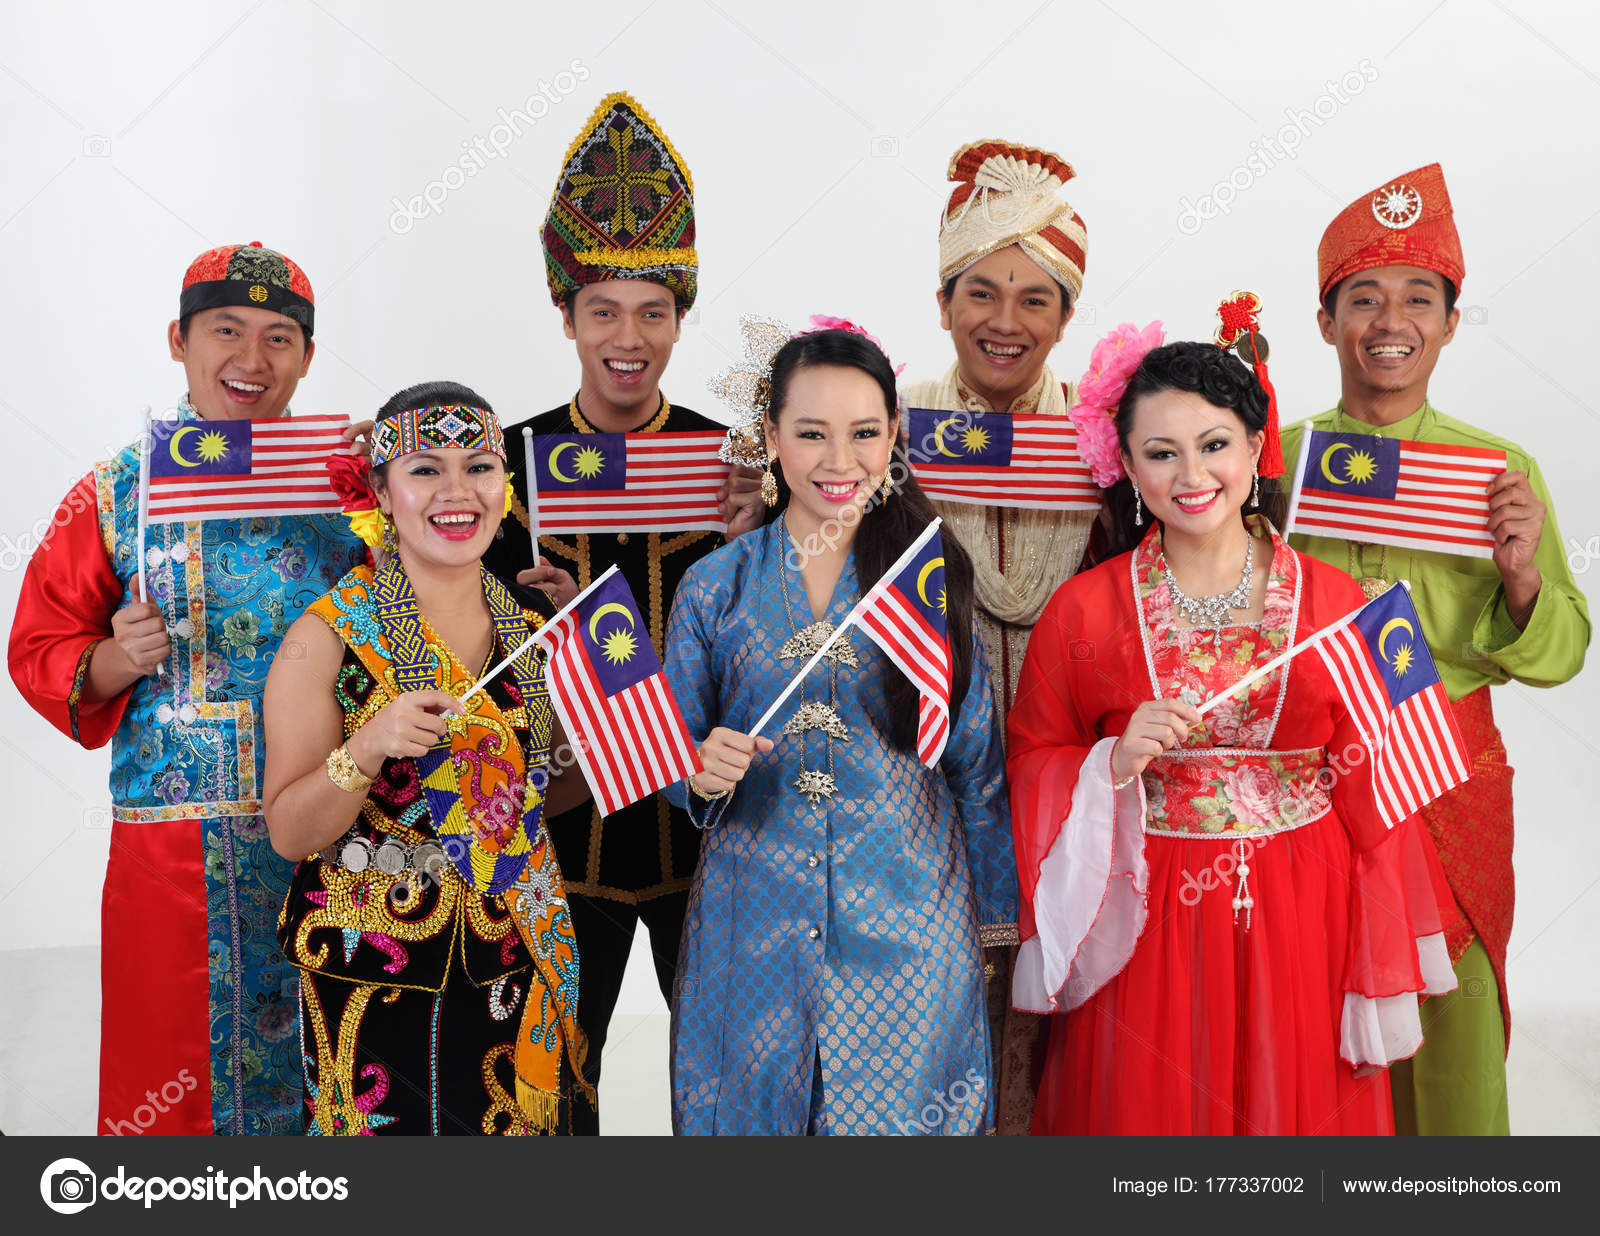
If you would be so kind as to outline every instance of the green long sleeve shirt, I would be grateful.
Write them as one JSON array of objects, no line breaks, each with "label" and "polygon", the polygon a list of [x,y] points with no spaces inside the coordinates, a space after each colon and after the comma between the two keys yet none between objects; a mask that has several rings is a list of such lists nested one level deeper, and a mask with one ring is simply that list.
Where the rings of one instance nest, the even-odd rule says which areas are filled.
[{"label": "green long sleeve shirt", "polygon": [[[1319,535],[1291,534],[1292,546],[1359,578],[1376,577],[1390,582],[1407,579],[1434,658],[1449,697],[1457,700],[1483,685],[1516,680],[1539,688],[1559,685],[1578,674],[1591,636],[1587,600],[1574,581],[1546,484],[1534,459],[1514,444],[1442,414],[1425,402],[1415,414],[1380,429],[1343,415],[1339,406],[1311,419],[1313,429],[1343,433],[1367,432],[1390,438],[1505,450],[1508,470],[1524,472],[1547,512],[1535,559],[1543,583],[1525,629],[1519,631],[1511,619],[1499,571],[1491,559],[1349,541]],[[1287,486],[1296,474],[1303,425],[1284,425],[1282,441]]]}]

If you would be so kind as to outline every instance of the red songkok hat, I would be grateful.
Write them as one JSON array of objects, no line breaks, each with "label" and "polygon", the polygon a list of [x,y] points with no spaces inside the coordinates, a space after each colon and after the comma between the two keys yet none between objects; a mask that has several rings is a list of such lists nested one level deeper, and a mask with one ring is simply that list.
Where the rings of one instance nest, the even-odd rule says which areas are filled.
[{"label": "red songkok hat", "polygon": [[258,307],[276,311],[299,323],[308,338],[313,334],[314,298],[308,278],[295,262],[255,241],[247,245],[229,245],[206,251],[193,261],[186,272],[180,298],[180,319],[205,309],[230,306]]},{"label": "red songkok hat", "polygon": [[1387,265],[1412,265],[1434,271],[1450,281],[1459,295],[1464,274],[1464,260],[1441,167],[1437,162],[1408,173],[1357,199],[1332,221],[1322,237],[1318,251],[1319,298],[1326,298],[1331,287],[1355,273]]}]

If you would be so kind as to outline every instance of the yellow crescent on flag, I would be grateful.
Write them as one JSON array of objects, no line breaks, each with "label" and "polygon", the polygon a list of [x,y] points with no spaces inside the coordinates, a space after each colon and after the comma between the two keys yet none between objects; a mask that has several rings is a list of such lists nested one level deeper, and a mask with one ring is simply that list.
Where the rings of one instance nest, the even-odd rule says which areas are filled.
[{"label": "yellow crescent on flag", "polygon": [[559,456],[564,449],[570,448],[577,449],[577,443],[570,441],[558,444],[551,452],[548,459],[548,466],[553,477],[563,483],[575,483],[576,478],[563,474],[560,469],[559,462]]},{"label": "yellow crescent on flag", "polygon": [[1403,617],[1392,618],[1382,629],[1379,638],[1379,654],[1387,663],[1389,659],[1386,649],[1387,636],[1397,627],[1402,627],[1414,637],[1416,632],[1409,620]]},{"label": "yellow crescent on flag", "polygon": [[925,587],[928,576],[937,568],[944,565],[946,559],[942,556],[930,560],[923,568],[918,577],[917,586],[918,595],[924,604],[929,605],[933,604],[926,595]]},{"label": "yellow crescent on flag", "polygon": [[1349,484],[1348,480],[1341,479],[1333,475],[1330,469],[1331,458],[1339,449],[1352,450],[1351,444],[1344,442],[1336,442],[1324,450],[1321,461],[1320,469],[1325,478],[1334,484],[1341,485]]},{"label": "yellow crescent on flag", "polygon": [[597,626],[599,621],[610,612],[622,613],[628,619],[628,626],[631,631],[634,626],[633,617],[627,607],[618,603],[612,602],[601,606],[591,617],[590,628],[591,639],[598,642]]},{"label": "yellow crescent on flag", "polygon": [[946,419],[936,424],[935,431],[936,449],[942,454],[952,458],[962,458],[955,452],[948,449],[944,435],[945,426],[953,425],[957,420],[962,419],[958,415]]}]

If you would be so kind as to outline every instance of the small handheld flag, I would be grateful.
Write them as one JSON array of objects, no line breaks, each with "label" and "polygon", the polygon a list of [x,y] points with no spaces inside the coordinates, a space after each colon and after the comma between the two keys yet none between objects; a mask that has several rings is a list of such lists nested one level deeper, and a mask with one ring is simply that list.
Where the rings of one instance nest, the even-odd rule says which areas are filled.
[{"label": "small handheld flag", "polygon": [[327,456],[344,446],[342,432],[350,422],[340,414],[299,417],[255,420],[154,422],[151,429],[148,457],[148,523],[161,523],[341,512],[342,501],[332,488],[326,468]]},{"label": "small handheld flag", "polygon": [[551,700],[603,817],[703,769],[627,582],[614,565],[541,628],[534,641],[549,653],[545,676]]},{"label": "small handheld flag", "polygon": [[1504,450],[1392,439],[1364,433],[1335,433],[1311,429],[1304,433],[1287,531],[1475,557],[1492,557],[1495,546],[1489,527],[1488,485],[1508,467]]},{"label": "small handheld flag", "polygon": [[876,583],[854,611],[855,623],[877,643],[891,661],[917,685],[919,695],[918,756],[927,767],[935,766],[942,755],[949,735],[952,668],[946,621],[945,560],[937,519],[921,535],[912,555]]},{"label": "small handheld flag", "polygon": [[1423,633],[1422,624],[1405,586],[1393,585],[1315,645],[1358,725],[1372,761],[1373,787],[1381,816],[1390,828],[1471,776],[1464,752],[1465,745]]},{"label": "small handheld flag", "polygon": [[936,764],[948,739],[952,672],[944,615],[944,558],[938,530],[942,521],[936,517],[850,611],[823,645],[805,663],[748,733],[757,736],[783,703],[852,624],[861,627],[919,688],[918,756],[928,766]]},{"label": "small handheld flag", "polygon": [[1076,430],[1070,418],[1043,414],[974,413],[907,408],[908,458],[922,488],[931,498],[971,504],[1065,511],[1096,511],[1101,506],[1101,492],[1078,450]]},{"label": "small handheld flag", "polygon": [[536,435],[527,445],[531,522],[543,535],[589,532],[724,530],[725,524],[719,499],[729,469],[717,456],[726,434],[718,430],[654,433]]}]

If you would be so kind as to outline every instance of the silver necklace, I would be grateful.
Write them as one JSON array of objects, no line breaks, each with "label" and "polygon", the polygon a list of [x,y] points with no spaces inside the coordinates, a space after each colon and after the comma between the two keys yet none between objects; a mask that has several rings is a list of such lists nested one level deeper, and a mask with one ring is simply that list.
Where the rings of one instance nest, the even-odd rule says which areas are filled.
[{"label": "silver necklace", "polygon": [[1254,536],[1247,536],[1247,548],[1240,583],[1229,592],[1212,596],[1190,596],[1183,593],[1163,553],[1163,572],[1176,610],[1194,626],[1220,629],[1228,623],[1230,610],[1248,608],[1252,593]]}]

